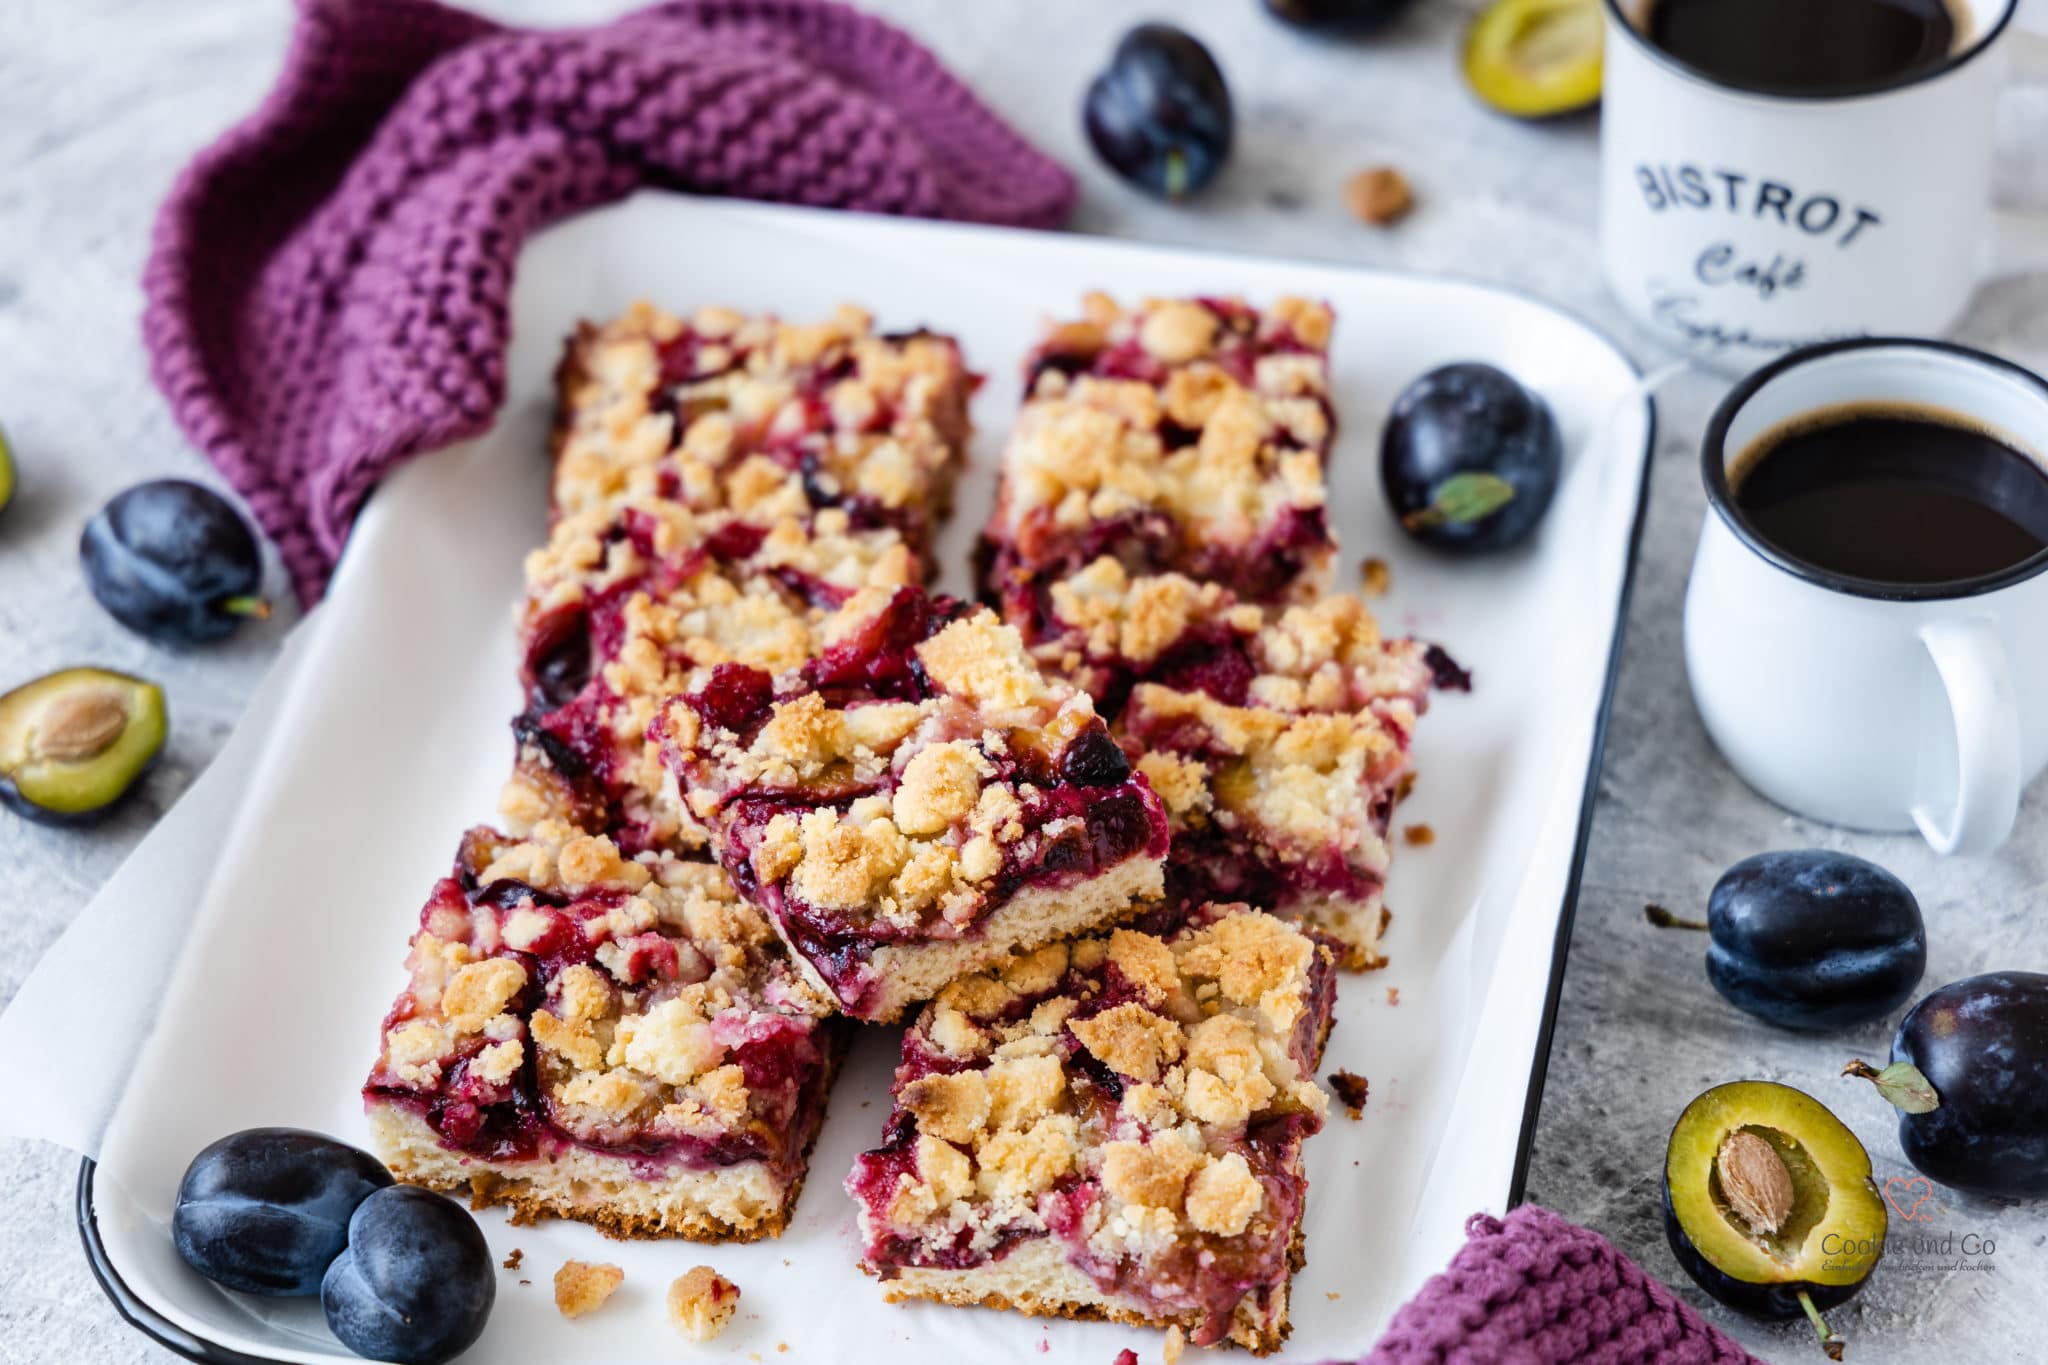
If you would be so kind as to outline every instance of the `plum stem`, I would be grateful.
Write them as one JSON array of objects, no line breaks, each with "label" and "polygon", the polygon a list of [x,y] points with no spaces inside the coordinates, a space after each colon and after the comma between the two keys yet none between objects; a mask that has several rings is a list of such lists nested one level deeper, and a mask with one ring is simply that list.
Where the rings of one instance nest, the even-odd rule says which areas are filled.
[{"label": "plum stem", "polygon": [[259,596],[245,596],[226,597],[219,604],[219,609],[228,614],[261,620],[266,619],[271,615],[272,609],[268,600]]},{"label": "plum stem", "polygon": [[1710,927],[1706,921],[1682,918],[1675,915],[1663,906],[1652,903],[1644,906],[1644,917],[1652,926],[1668,929],[1678,929],[1694,931],[1709,931]]},{"label": "plum stem", "polygon": [[1412,532],[1448,526],[1475,525],[1493,515],[1515,498],[1516,490],[1513,484],[1495,474],[1468,471],[1451,476],[1434,489],[1429,505],[1402,516],[1402,525]]},{"label": "plum stem", "polygon": [[1923,1073],[1909,1062],[1895,1061],[1880,1070],[1859,1059],[1853,1059],[1843,1067],[1842,1075],[1871,1081],[1886,1101],[1907,1114],[1928,1113],[1939,1107],[1939,1095]]},{"label": "plum stem", "polygon": [[1822,1349],[1831,1361],[1843,1361],[1846,1339],[1833,1331],[1813,1302],[1808,1291],[1802,1290],[1796,1295],[1805,1314],[1814,1327],[1819,1337]]},{"label": "plum stem", "polygon": [[1188,167],[1186,154],[1176,148],[1166,152],[1165,177],[1165,193],[1170,200],[1179,200],[1186,194],[1188,185]]}]

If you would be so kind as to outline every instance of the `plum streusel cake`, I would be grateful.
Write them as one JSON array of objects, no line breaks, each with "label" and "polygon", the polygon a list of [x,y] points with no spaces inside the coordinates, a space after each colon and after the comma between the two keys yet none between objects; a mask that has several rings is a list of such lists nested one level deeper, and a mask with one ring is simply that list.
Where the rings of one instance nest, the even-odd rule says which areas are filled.
[{"label": "plum streusel cake", "polygon": [[1174,830],[1164,910],[1143,922],[1162,930],[1190,906],[1243,900],[1331,935],[1350,968],[1378,966],[1388,823],[1432,675],[1426,645],[1384,638],[1358,598],[1321,593],[1333,547],[1325,517],[1324,463],[1332,428],[1325,354],[1332,318],[1324,305],[1284,298],[1262,313],[1234,299],[1149,300],[1132,312],[1091,295],[1083,320],[1054,326],[1029,363],[1027,400],[1006,453],[999,507],[985,537],[989,553],[984,582],[1041,666],[1084,687],[1169,809]]},{"label": "plum streusel cake", "polygon": [[815,983],[857,1019],[888,1021],[960,976],[999,965],[1015,952],[1129,916],[1159,895],[1168,826],[1159,800],[1108,734],[1086,694],[1040,673],[1016,633],[987,611],[911,588],[858,594],[823,627],[824,650],[800,669],[778,676],[743,665],[725,665],[663,712],[664,750],[694,815],[711,827],[721,860],[739,890],[764,910]]},{"label": "plum streusel cake", "polygon": [[846,1186],[858,1202],[865,1258],[892,1297],[1182,1328],[1196,1344],[1236,1343],[1263,1353],[1282,1343],[1305,1194],[1302,1141],[1321,1127],[1328,1101],[1312,1081],[1334,1000],[1334,967],[1328,948],[1271,915],[1240,907],[1207,907],[1170,938],[1124,929],[1045,947],[996,972],[949,985],[907,1031],[883,1145],[859,1158]]},{"label": "plum streusel cake", "polygon": [[380,1155],[402,1180],[510,1206],[518,1219],[549,1215],[580,1219],[614,1235],[749,1239],[779,1233],[795,1202],[844,1038],[843,1022],[792,967],[765,920],[736,896],[717,865],[650,853],[626,859],[609,838],[544,821],[524,843],[484,828],[466,835],[454,873],[435,886],[410,947],[410,980],[385,1021],[381,1051],[363,1094]]},{"label": "plum streusel cake", "polygon": [[598,503],[664,498],[702,509],[725,509],[770,487],[792,487],[810,506],[840,508],[857,528],[894,526],[921,556],[928,556],[931,534],[948,510],[966,447],[969,399],[976,383],[953,339],[926,331],[877,335],[867,312],[848,304],[819,324],[797,324],[720,307],[701,308],[687,321],[643,303],[603,326],[584,326],[571,341],[558,376],[556,507],[565,514]]},{"label": "plum streusel cake", "polygon": [[1409,743],[1431,683],[1427,646],[1407,639],[1386,640],[1359,598],[1342,594],[1276,610],[1237,603],[1225,589],[1171,574],[1133,578],[1107,557],[1051,587],[1035,653],[1047,666],[1076,679],[1115,717],[1115,731],[1168,808],[1173,834],[1165,913],[1210,902],[1243,901],[1305,923],[1336,940],[1348,968],[1378,966],[1388,822],[1402,781],[1410,773]]},{"label": "plum streusel cake", "polygon": [[765,917],[737,896],[665,770],[650,729],[664,699],[736,669],[782,675],[825,653],[824,626],[847,601],[926,580],[928,540],[962,462],[973,380],[952,340],[924,332],[878,337],[865,314],[849,308],[812,327],[704,308],[687,322],[643,304],[608,325],[579,329],[560,368],[551,536],[527,563],[518,766],[503,803],[513,834],[472,830],[453,875],[436,886],[413,940],[409,983],[389,1016],[365,1100],[383,1156],[401,1178],[511,1205],[517,1214],[577,1217],[620,1235],[754,1238],[779,1232],[797,1195],[846,1026],[788,955]]},{"label": "plum streusel cake", "polygon": [[1324,587],[1335,548],[1327,521],[1323,467],[1332,433],[1326,353],[1332,315],[1324,304],[1284,298],[1262,313],[1234,299],[1152,300],[1128,313],[1102,295],[1090,295],[1083,320],[1054,327],[1029,362],[1027,396],[1006,446],[996,512],[987,530],[984,586],[1012,621],[1035,615],[1050,585],[1107,553],[1136,573],[1171,571],[1223,586],[1247,602],[1305,601]]}]

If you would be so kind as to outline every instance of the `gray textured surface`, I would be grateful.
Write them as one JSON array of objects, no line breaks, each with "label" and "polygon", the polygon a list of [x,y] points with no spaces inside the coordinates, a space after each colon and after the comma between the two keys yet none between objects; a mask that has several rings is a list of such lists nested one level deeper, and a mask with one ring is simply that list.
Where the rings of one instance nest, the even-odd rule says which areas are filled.
[{"label": "gray textured surface", "polygon": [[[282,0],[9,0],[0,52],[0,412],[23,463],[23,495],[0,523],[0,686],[79,661],[135,669],[165,682],[176,722],[171,752],[136,805],[91,833],[54,833],[0,814],[0,999],[9,998],[39,954],[224,740],[291,613],[211,652],[173,656],[135,641],[96,610],[73,567],[76,529],[105,496],[145,476],[204,473],[148,385],[136,331],[139,277],[151,216],[176,167],[226,123],[252,107],[277,70],[287,20]],[[1711,1083],[1756,1076],[1798,1083],[1838,1107],[1868,1145],[1883,1177],[1908,1171],[1874,1099],[1832,1076],[1847,1055],[1883,1051],[1887,1027],[1822,1041],[1788,1038],[1724,1007],[1702,979],[1696,941],[1651,932],[1639,918],[1644,901],[1696,908],[1725,864],[1760,848],[1824,843],[1883,860],[1919,891],[1932,928],[1930,984],[1991,968],[2048,966],[2048,930],[2036,920],[2048,873],[2048,791],[2035,790],[2012,846],[1991,861],[1938,865],[1914,840],[1858,838],[1793,820],[1749,794],[1713,754],[1691,710],[1679,658],[1679,605],[1701,508],[1694,442],[1722,385],[1689,375],[1664,391],[1653,498],[1531,1183],[1533,1197],[1605,1232],[1666,1280],[1680,1278],[1658,1229],[1656,1175],[1665,1132],[1687,1098]],[[1608,325],[1648,364],[1657,353],[1620,323],[1598,286],[1592,229],[1596,128],[1590,118],[1533,128],[1488,117],[1465,97],[1454,72],[1454,36],[1476,0],[1424,0],[1398,30],[1372,43],[1314,43],[1266,22],[1254,0],[1206,0],[1174,6],[1221,54],[1240,101],[1241,139],[1230,174],[1198,208],[1170,209],[1139,200],[1092,164],[1077,129],[1079,90],[1135,11],[1122,3],[870,0],[938,48],[993,103],[1085,176],[1077,228],[1224,248],[1458,273],[1515,284]],[[1989,1272],[1895,1259],[1839,1318],[1861,1363],[2034,1360],[2048,1275],[2048,1212],[1955,1199],[1930,1227],[1995,1237]],[[37,1145],[0,1143],[0,1362],[169,1360],[114,1317],[79,1256],[71,1215],[76,1159]],[[1983,290],[1958,335],[2036,365],[2048,362],[2048,276]],[[1405,168],[1422,205],[1398,230],[1373,233],[1343,215],[1338,190],[1349,171],[1382,161]],[[1767,1330],[1731,1318],[1681,1282],[1680,1291],[1768,1358],[1819,1359],[1802,1329]],[[613,9],[595,0],[499,0],[494,12],[566,21]]]}]

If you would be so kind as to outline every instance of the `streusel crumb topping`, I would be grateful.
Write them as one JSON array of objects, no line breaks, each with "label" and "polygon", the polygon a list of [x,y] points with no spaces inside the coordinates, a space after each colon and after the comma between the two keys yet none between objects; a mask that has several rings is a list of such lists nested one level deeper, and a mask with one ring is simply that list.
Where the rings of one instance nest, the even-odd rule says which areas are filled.
[{"label": "streusel crumb topping", "polygon": [[667,1311],[671,1322],[687,1339],[700,1344],[707,1343],[721,1334],[737,1311],[740,1295],[739,1287],[709,1267],[699,1265],[673,1281],[666,1294]]},{"label": "streusel crumb topping", "polygon": [[1106,299],[1092,298],[1088,321],[1051,330],[1040,351],[1063,362],[1041,367],[1006,452],[1002,520],[1015,533],[1041,508],[1066,530],[1151,511],[1173,517],[1188,538],[1247,541],[1287,509],[1318,509],[1324,500],[1321,460],[1329,442],[1324,351],[1331,331],[1328,307],[1290,297],[1260,316],[1233,300],[1219,307],[1200,300],[1148,300],[1128,314]]},{"label": "streusel crumb topping", "polygon": [[1064,531],[1156,510],[1174,519],[1188,543],[1217,539],[1247,543],[1288,510],[1321,509],[1326,499],[1318,451],[1276,443],[1276,431],[1292,441],[1292,427],[1269,412],[1253,392],[1237,386],[1217,400],[1196,442],[1169,447],[1154,426],[1133,424],[1117,389],[1084,378],[1069,385],[1057,375],[1048,375],[1016,421],[1006,457],[1005,512],[1018,521],[1043,507]]},{"label": "streusel crumb topping", "polygon": [[985,609],[949,625],[917,647],[917,653],[933,683],[986,709],[998,725],[1026,721],[1070,703],[1086,704],[1086,697],[1077,697],[1070,688],[1050,683],[1029,659],[1018,631]]},{"label": "streusel crumb topping", "polygon": [[786,1104],[788,1095],[753,1096],[739,1061],[757,1040],[805,1034],[831,1011],[783,955],[764,916],[740,899],[717,865],[652,854],[626,859],[610,839],[544,820],[523,843],[486,831],[472,832],[464,856],[471,880],[444,882],[426,909],[408,961],[411,982],[387,1025],[381,1072],[393,1086],[430,1092],[465,1075],[464,1097],[494,1103],[498,1092],[470,1090],[471,1086],[510,1087],[530,1059],[556,1125],[582,1140],[597,1142],[689,1136],[715,1137],[752,1121],[776,1121],[755,1106]]},{"label": "streusel crumb topping", "polygon": [[[900,1169],[870,1152],[849,1183],[870,1213],[919,1246],[993,1248],[1018,1235],[1057,1233],[1100,1255],[1145,1258],[1165,1255],[1194,1237],[1270,1236],[1270,1219],[1294,1214],[1269,1207],[1261,1172],[1273,1157],[1247,1138],[1247,1125],[1266,1116],[1298,1114],[1307,1131],[1319,1124],[1328,1104],[1299,1055],[1305,1014],[1319,1007],[1314,974],[1330,970],[1328,951],[1269,914],[1234,907],[1168,939],[1123,929],[1022,955],[1004,971],[956,980],[920,1017],[908,1039],[897,1092],[899,1112],[914,1125]],[[1076,1177],[1100,1198],[1079,1197],[1069,1184]]]},{"label": "streusel crumb topping", "polygon": [[1142,671],[1196,626],[1215,621],[1243,634],[1259,631],[1264,617],[1256,606],[1238,604],[1221,585],[1197,582],[1179,574],[1131,576],[1115,558],[1104,555],[1076,574],[1055,582],[1049,591],[1056,621],[1081,633],[1090,654],[1116,656]]},{"label": "streusel crumb topping", "polygon": [[879,337],[867,312],[848,305],[821,322],[803,324],[706,307],[687,321],[642,303],[603,327],[586,327],[572,345],[562,384],[563,419],[555,485],[556,505],[566,511],[666,495],[700,508],[799,510],[821,500],[876,507],[922,540],[935,512],[943,509],[962,459],[966,399],[973,383],[952,340],[927,333]]},{"label": "streusel crumb topping", "polygon": [[[773,799],[742,837],[726,839],[726,853],[757,885],[782,885],[805,906],[828,912],[868,933],[955,937],[979,919],[1013,852],[1028,865],[1031,848],[1089,839],[1085,802],[1032,821],[1026,813],[1043,802],[1064,751],[1085,739],[1107,747],[1103,771],[1112,787],[1124,787],[1128,772],[1084,693],[1039,671],[1015,630],[981,610],[949,620],[939,614],[927,639],[899,642],[887,668],[911,667],[917,700],[873,700],[817,691],[806,675],[788,674],[773,684],[775,699],[736,719],[714,711],[695,694],[669,704],[663,724],[668,759],[695,815],[708,823],[743,817],[753,799]],[[908,606],[901,594],[874,592],[852,598],[822,629],[830,649],[848,648],[885,630]],[[1141,787],[1129,821],[1148,819]],[[1120,836],[1150,842],[1142,827]]]},{"label": "streusel crumb topping", "polygon": [[553,1286],[555,1302],[560,1315],[574,1319],[600,1308],[623,1283],[624,1272],[621,1267],[606,1263],[588,1263],[572,1259],[565,1262],[554,1275]]},{"label": "streusel crumb topping", "polygon": [[[1413,707],[1405,701],[1350,712],[1297,714],[1262,705],[1232,706],[1200,692],[1184,692],[1142,683],[1134,691],[1122,724],[1133,740],[1149,749],[1155,740],[1182,755],[1197,756],[1209,775],[1207,792],[1216,813],[1252,822],[1298,844],[1354,846],[1359,838],[1380,836],[1357,827],[1370,813],[1360,813],[1361,800],[1393,780],[1406,765],[1404,734],[1414,723]],[[1176,814],[1202,812],[1207,804],[1192,793],[1195,774],[1189,765],[1156,759],[1151,764],[1180,799],[1169,798]]]}]

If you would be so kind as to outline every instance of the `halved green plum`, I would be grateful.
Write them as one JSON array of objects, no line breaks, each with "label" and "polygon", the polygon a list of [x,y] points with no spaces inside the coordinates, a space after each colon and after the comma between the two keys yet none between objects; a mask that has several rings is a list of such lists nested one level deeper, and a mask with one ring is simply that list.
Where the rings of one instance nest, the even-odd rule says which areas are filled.
[{"label": "halved green plum", "polygon": [[161,752],[169,728],[163,694],[158,685],[125,674],[93,668],[71,668],[46,675],[0,696],[0,802],[20,814],[49,824],[82,823],[102,815],[131,790]]},{"label": "halved green plum", "polygon": [[1823,1320],[1820,1313],[1855,1296],[1883,1254],[1888,1217],[1865,1150],[1851,1131],[1817,1100],[1794,1088],[1770,1082],[1746,1081],[1717,1086],[1694,1099],[1675,1124],[1667,1150],[1664,1187],[1665,1228],[1673,1251],[1683,1269],[1710,1295],[1734,1309],[1766,1319],[1785,1320],[1805,1316],[1812,1321],[1830,1358],[1841,1360],[1843,1340]]},{"label": "halved green plum", "polygon": [[1603,74],[1603,18],[1599,0],[1493,0],[1476,17],[1467,32],[1462,57],[1464,76],[1478,97],[1495,110],[1522,119],[1550,118],[1589,108],[1600,100]]}]

